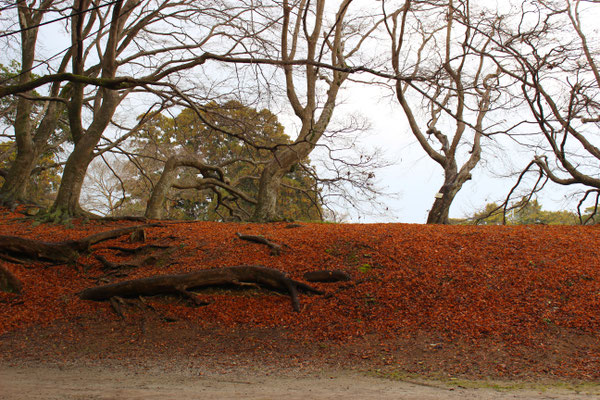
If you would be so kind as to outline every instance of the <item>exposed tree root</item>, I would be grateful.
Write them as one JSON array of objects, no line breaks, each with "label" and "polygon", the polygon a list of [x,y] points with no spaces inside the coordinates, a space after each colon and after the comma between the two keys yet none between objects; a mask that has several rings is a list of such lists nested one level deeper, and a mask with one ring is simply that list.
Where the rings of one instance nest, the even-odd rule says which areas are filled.
[{"label": "exposed tree root", "polygon": [[[102,263],[105,270],[118,270],[126,268],[138,268],[144,266],[153,265],[166,266],[175,263],[170,258],[170,256],[178,247],[164,247],[150,252],[144,251],[137,251],[138,256],[130,260],[119,262],[111,262],[101,255],[94,255],[95,258]],[[143,246],[143,248],[148,249],[155,248],[159,246]],[[123,247],[118,249],[123,252]],[[133,254],[136,249],[132,249]]]},{"label": "exposed tree root", "polygon": [[49,223],[70,225],[72,219],[77,217],[89,219],[96,219],[100,216],[86,211],[80,208],[76,210],[69,210],[65,208],[57,208],[53,210],[42,211],[38,213],[35,217],[36,223]]},{"label": "exposed tree root", "polygon": [[275,290],[287,292],[291,299],[293,308],[296,312],[300,312],[300,304],[298,298],[298,291],[321,294],[322,292],[304,283],[288,278],[285,273],[274,269],[261,266],[244,265],[198,271],[190,273],[156,276],[128,281],[86,289],[79,294],[81,299],[99,301],[108,300],[114,296],[123,297],[132,297],[165,294],[179,294],[191,299],[197,303],[202,303],[200,299],[189,290],[203,287],[219,285],[238,285],[253,284]]},{"label": "exposed tree root", "polygon": [[0,291],[15,293],[21,293],[22,287],[22,283],[7,269],[2,265],[0,265]]},{"label": "exposed tree root", "polygon": [[142,222],[146,222],[149,220],[145,217],[141,216],[115,216],[117,217],[111,216],[96,216],[98,217],[90,218],[91,219],[102,221],[123,221]]},{"label": "exposed tree root", "polygon": [[136,231],[152,225],[138,225],[99,233],[77,240],[71,240],[55,243],[40,241],[13,236],[8,236],[0,235],[0,253],[8,257],[23,261],[47,261],[57,263],[71,263],[76,261],[80,254],[84,253],[89,251],[91,246],[100,242],[116,238]]},{"label": "exposed tree root", "polygon": [[174,246],[159,245],[150,244],[134,248],[128,248],[117,246],[109,246],[106,248],[113,250],[117,250],[123,255],[127,254],[128,255],[133,255],[148,254],[159,250],[170,249]]},{"label": "exposed tree root", "polygon": [[130,234],[129,241],[133,243],[144,243],[146,240],[146,233],[144,229],[140,229],[135,231]]},{"label": "exposed tree root", "polygon": [[304,279],[310,282],[324,282],[328,283],[345,281],[349,281],[352,279],[350,275],[344,271],[338,270],[322,270],[318,271],[314,271],[308,272],[303,275]]},{"label": "exposed tree root", "polygon": [[121,306],[126,304],[125,303],[124,301],[121,297],[115,296],[111,298],[110,297],[109,301],[114,311],[121,319],[125,319],[125,315]]},{"label": "exposed tree root", "polygon": [[263,244],[269,247],[271,251],[271,255],[279,255],[281,251],[281,246],[277,244],[270,241],[264,237],[259,235],[247,235],[239,233],[235,233],[240,239],[256,243]]}]

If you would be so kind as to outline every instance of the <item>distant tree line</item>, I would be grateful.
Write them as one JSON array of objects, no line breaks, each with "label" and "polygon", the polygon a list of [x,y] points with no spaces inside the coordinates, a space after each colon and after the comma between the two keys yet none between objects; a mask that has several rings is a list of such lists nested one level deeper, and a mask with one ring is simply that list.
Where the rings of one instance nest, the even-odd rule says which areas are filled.
[{"label": "distant tree line", "polygon": [[537,199],[529,200],[525,198],[520,201],[514,203],[505,210],[503,206],[496,203],[488,203],[483,210],[477,212],[466,218],[450,220],[451,224],[498,225],[528,225],[532,224],[547,225],[563,225],[594,224],[600,223],[600,212],[592,207],[587,208],[581,216],[574,212],[566,211],[553,211],[543,210],[542,206]]}]

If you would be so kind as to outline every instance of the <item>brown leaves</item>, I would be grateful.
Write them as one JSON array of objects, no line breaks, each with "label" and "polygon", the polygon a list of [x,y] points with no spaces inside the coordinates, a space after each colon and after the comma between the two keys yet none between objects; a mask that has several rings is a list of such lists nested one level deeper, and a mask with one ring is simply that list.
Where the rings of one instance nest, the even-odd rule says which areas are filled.
[{"label": "brown leaves", "polygon": [[[197,292],[198,298],[211,304],[200,308],[187,307],[184,303],[148,300],[167,314],[202,325],[268,327],[283,328],[296,338],[346,340],[372,333],[390,337],[424,331],[447,338],[458,337],[470,340],[499,338],[510,343],[540,344],[542,337],[556,327],[584,332],[600,332],[600,235],[597,227],[518,226],[514,227],[432,226],[397,224],[354,225],[350,224],[304,224],[302,229],[286,229],[287,224],[222,224],[210,222],[168,224],[146,228],[147,242],[181,248],[174,265],[146,265],[131,271],[127,279],[186,272],[243,264],[259,264],[285,272],[293,279],[301,279],[304,273],[316,270],[339,270],[352,276],[354,282],[317,283],[316,287],[334,295],[322,297],[300,296],[303,319],[292,313],[287,298],[259,289],[215,289]],[[104,274],[101,263],[89,255],[79,260],[91,267],[87,273],[68,266],[44,268],[6,263],[24,286],[24,293],[19,300],[0,293],[0,334],[32,324],[45,324],[55,319],[109,312],[108,308],[79,300],[75,295]],[[72,231],[52,225],[34,227],[26,223],[6,219],[1,222],[5,234],[56,241],[79,238],[125,225],[102,223],[76,224]],[[236,234],[267,237],[274,242],[287,244],[290,249],[273,258],[266,246],[240,241]],[[116,247],[135,247],[124,236],[96,245],[100,251]]]}]

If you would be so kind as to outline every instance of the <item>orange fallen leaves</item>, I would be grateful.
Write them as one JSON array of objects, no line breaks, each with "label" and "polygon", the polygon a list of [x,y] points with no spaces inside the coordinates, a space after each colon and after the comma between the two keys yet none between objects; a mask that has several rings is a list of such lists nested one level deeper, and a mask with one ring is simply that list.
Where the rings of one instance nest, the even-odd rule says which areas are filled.
[{"label": "orange fallen leaves", "polygon": [[[223,326],[281,327],[299,338],[346,340],[374,332],[384,336],[405,335],[421,331],[434,332],[449,338],[459,336],[464,338],[497,337],[516,343],[539,343],[538,335],[556,326],[592,333],[600,332],[600,232],[598,227],[546,226],[479,227],[467,226],[431,226],[400,224],[307,224],[288,230],[285,223],[261,224],[227,224],[207,222],[165,223],[161,226],[147,229],[148,243],[179,245],[176,264],[163,267],[145,267],[132,271],[126,279],[243,264],[258,264],[286,271],[292,278],[301,280],[305,272],[320,269],[341,269],[353,277],[352,283],[314,284],[320,289],[336,293],[330,297],[301,295],[302,313],[293,313],[287,298],[265,291],[249,290],[200,292],[199,297],[212,303],[206,307],[193,308],[184,303],[152,303],[160,312],[202,324]],[[58,266],[5,264],[24,283],[24,296],[0,293],[0,334],[35,324],[47,324],[57,319],[100,314],[110,319],[111,311],[108,305],[79,300],[77,292],[96,284],[95,278],[103,274],[94,257],[86,256],[79,259],[89,270],[66,265]],[[15,219],[18,215],[4,212],[0,222],[3,233],[53,241],[82,237],[97,232],[125,226],[132,222],[76,222],[72,229],[54,225],[37,225]],[[280,256],[272,256],[267,246],[239,240],[235,232],[263,236],[285,245]],[[131,246],[122,238],[99,244],[95,249],[101,253],[109,246]]]}]

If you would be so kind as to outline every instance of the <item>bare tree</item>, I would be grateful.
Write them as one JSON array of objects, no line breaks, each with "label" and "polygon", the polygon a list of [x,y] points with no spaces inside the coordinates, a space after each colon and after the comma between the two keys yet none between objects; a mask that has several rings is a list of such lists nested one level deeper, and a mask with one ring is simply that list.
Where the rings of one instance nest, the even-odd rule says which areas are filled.
[{"label": "bare tree", "polygon": [[410,130],[428,156],[442,167],[444,172],[444,183],[437,193],[426,223],[447,224],[450,206],[464,183],[471,179],[471,173],[481,159],[481,142],[486,133],[485,119],[495,99],[499,75],[497,67],[481,53],[473,52],[472,46],[485,51],[491,41],[471,27],[477,23],[469,0],[435,1],[407,1],[386,19],[386,27],[390,38],[392,67],[397,76],[413,76],[407,79],[395,81],[395,94],[409,123]]},{"label": "bare tree", "polygon": [[118,165],[116,161],[101,157],[96,157],[90,164],[83,188],[82,200],[85,205],[86,210],[93,212],[95,214],[107,216],[113,216],[124,200],[124,186],[112,165]]},{"label": "bare tree", "polygon": [[[589,189],[581,191],[584,201],[591,193],[600,194],[600,174],[598,166],[600,159],[600,102],[600,75],[598,67],[600,52],[593,28],[600,11],[600,6],[597,2],[560,0],[554,1],[530,0],[523,3],[519,9],[485,31],[494,42],[485,52],[486,56],[492,57],[509,83],[514,88],[512,109],[521,117],[523,127],[518,138],[519,143],[534,152],[531,162],[518,178],[520,182],[525,172],[537,169],[541,175],[560,185],[571,186],[583,185]],[[538,190],[537,184],[533,190]]]},{"label": "bare tree", "polygon": [[[327,17],[328,8],[325,0],[291,2],[284,0],[282,4],[283,19],[280,26],[280,59],[285,78],[285,86],[287,99],[299,123],[299,134],[292,145],[274,148],[271,162],[265,166],[261,173],[257,201],[252,220],[259,221],[277,220],[279,216],[276,208],[278,193],[282,177],[294,166],[307,157],[315,147],[327,129],[334,111],[339,90],[350,74],[346,69],[352,56],[358,52],[365,39],[377,28],[380,22],[371,20],[371,26],[362,26],[360,31],[348,18],[351,0],[342,1],[335,12],[333,20],[329,21]],[[305,64],[296,68],[292,62],[302,53]],[[331,68],[323,68],[316,64],[326,60]]]}]

